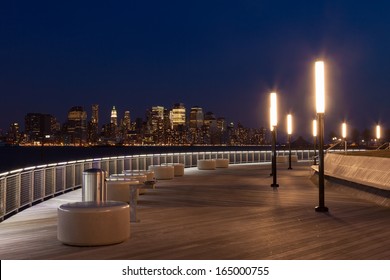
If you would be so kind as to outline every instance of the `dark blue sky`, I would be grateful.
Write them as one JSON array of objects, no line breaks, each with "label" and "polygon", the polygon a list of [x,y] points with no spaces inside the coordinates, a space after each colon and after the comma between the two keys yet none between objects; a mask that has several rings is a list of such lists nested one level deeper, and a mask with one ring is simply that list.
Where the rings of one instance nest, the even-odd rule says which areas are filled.
[{"label": "dark blue sky", "polygon": [[261,1],[257,0],[221,1],[82,1],[29,1],[7,0],[2,2],[0,10],[0,91],[1,95],[0,128],[6,129],[12,121],[23,123],[24,115],[29,112],[51,113],[63,123],[70,107],[78,105],[84,106],[89,114],[92,103],[100,104],[100,123],[109,122],[109,110],[115,104],[122,118],[124,110],[130,110],[132,117],[143,117],[147,108],[156,105],[171,107],[174,103],[183,102],[187,108],[198,105],[230,121],[240,122],[249,127],[268,126],[268,97],[271,90],[279,93],[280,130],[285,130],[285,116],[289,111],[293,114],[297,134],[306,135],[311,131],[311,119],[315,116],[313,76],[314,61],[319,57],[325,61],[327,70],[326,131],[334,130],[339,133],[341,122],[345,119],[350,125],[359,129],[372,128],[379,121],[388,128],[390,75],[390,1]]}]

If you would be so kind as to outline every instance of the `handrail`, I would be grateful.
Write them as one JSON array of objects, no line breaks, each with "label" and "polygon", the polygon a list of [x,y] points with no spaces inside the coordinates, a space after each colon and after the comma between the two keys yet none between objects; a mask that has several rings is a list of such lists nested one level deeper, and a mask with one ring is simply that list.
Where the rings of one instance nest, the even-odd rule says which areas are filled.
[{"label": "handrail", "polygon": [[[147,170],[150,165],[158,165],[166,163],[182,163],[187,167],[197,167],[197,161],[201,159],[205,159],[228,158],[230,164],[259,163],[271,162],[271,151],[208,151],[206,152],[190,152],[155,154],[129,155],[123,156],[98,158],[64,162],[47,164],[29,167],[2,173],[0,175],[0,222],[26,208],[66,192],[74,190],[82,186],[82,179],[83,171],[90,168],[100,168],[107,171],[108,175],[118,173],[122,173],[123,170]],[[315,150],[294,150],[291,152],[298,156],[298,160],[310,160]],[[277,156],[284,156],[288,155],[288,151],[281,150],[277,152]]]},{"label": "handrail", "polygon": [[375,150],[386,150],[390,149],[390,142],[386,142],[384,143]]},{"label": "handrail", "polygon": [[325,154],[326,153],[330,150],[334,148],[340,144],[345,142],[342,140],[338,140],[337,142],[333,144],[328,148],[325,150]]}]

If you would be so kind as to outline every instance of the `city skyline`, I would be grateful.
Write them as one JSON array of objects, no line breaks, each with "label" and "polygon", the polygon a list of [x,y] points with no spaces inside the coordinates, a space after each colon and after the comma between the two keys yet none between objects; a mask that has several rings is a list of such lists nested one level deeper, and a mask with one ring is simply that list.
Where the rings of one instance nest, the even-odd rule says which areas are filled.
[{"label": "city skyline", "polygon": [[319,58],[325,60],[327,73],[326,135],[331,131],[338,132],[343,121],[360,130],[373,127],[378,123],[387,128],[390,81],[387,77],[390,63],[390,36],[387,32],[390,22],[386,12],[390,7],[390,2],[367,6],[364,1],[319,1],[307,3],[284,1],[277,2],[237,1],[201,1],[180,3],[155,1],[121,3],[117,2],[63,3],[18,1],[5,3],[0,13],[1,22],[0,29],[0,91],[2,95],[0,118],[0,128],[5,129],[16,120],[21,120],[27,112],[43,112],[55,115],[61,120],[65,120],[67,108],[80,104],[86,107],[93,103],[100,104],[108,113],[114,103],[121,113],[129,107],[133,115],[143,117],[145,109],[154,104],[169,106],[177,102],[192,105],[200,104],[226,118],[253,128],[268,127],[268,95],[272,90],[279,94],[281,131],[285,131],[284,118],[290,112],[294,117],[294,136],[310,136],[311,120],[315,117],[313,78],[313,62]]}]

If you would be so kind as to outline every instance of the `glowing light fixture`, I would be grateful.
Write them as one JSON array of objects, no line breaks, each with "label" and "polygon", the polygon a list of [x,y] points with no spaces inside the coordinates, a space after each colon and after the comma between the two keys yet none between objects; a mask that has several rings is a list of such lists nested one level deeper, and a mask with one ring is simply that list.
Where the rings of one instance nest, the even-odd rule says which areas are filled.
[{"label": "glowing light fixture", "polygon": [[277,96],[275,92],[274,92],[270,94],[270,121],[271,127],[277,126]]},{"label": "glowing light fixture", "polygon": [[317,113],[324,113],[325,111],[325,87],[324,66],[324,62],[322,61],[319,61],[315,62],[315,80],[316,100],[316,109]]},{"label": "glowing light fixture", "polygon": [[287,116],[287,134],[290,135],[292,134],[292,116],[293,115],[289,114]]},{"label": "glowing light fixture", "polygon": [[343,123],[342,124],[342,137],[344,140],[347,136],[347,126],[345,122]]},{"label": "glowing light fixture", "polygon": [[376,128],[376,139],[380,139],[381,137],[381,130],[380,125],[377,125]]}]

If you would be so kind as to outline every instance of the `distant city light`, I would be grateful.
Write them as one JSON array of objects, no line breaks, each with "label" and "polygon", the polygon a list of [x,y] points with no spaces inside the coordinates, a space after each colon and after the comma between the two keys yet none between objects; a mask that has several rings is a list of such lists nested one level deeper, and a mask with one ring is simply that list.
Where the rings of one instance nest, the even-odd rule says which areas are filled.
[{"label": "distant city light", "polygon": [[342,137],[344,140],[347,136],[347,126],[345,122],[343,123],[342,124]]},{"label": "distant city light", "polygon": [[287,116],[287,131],[288,135],[291,135],[292,133],[292,116],[293,115],[289,114]]},{"label": "distant city light", "polygon": [[324,113],[325,111],[325,88],[324,67],[324,62],[322,61],[319,61],[315,62],[315,80],[316,100],[316,109],[317,113]]},{"label": "distant city light", "polygon": [[315,118],[313,121],[313,137],[317,137],[317,121]]}]

